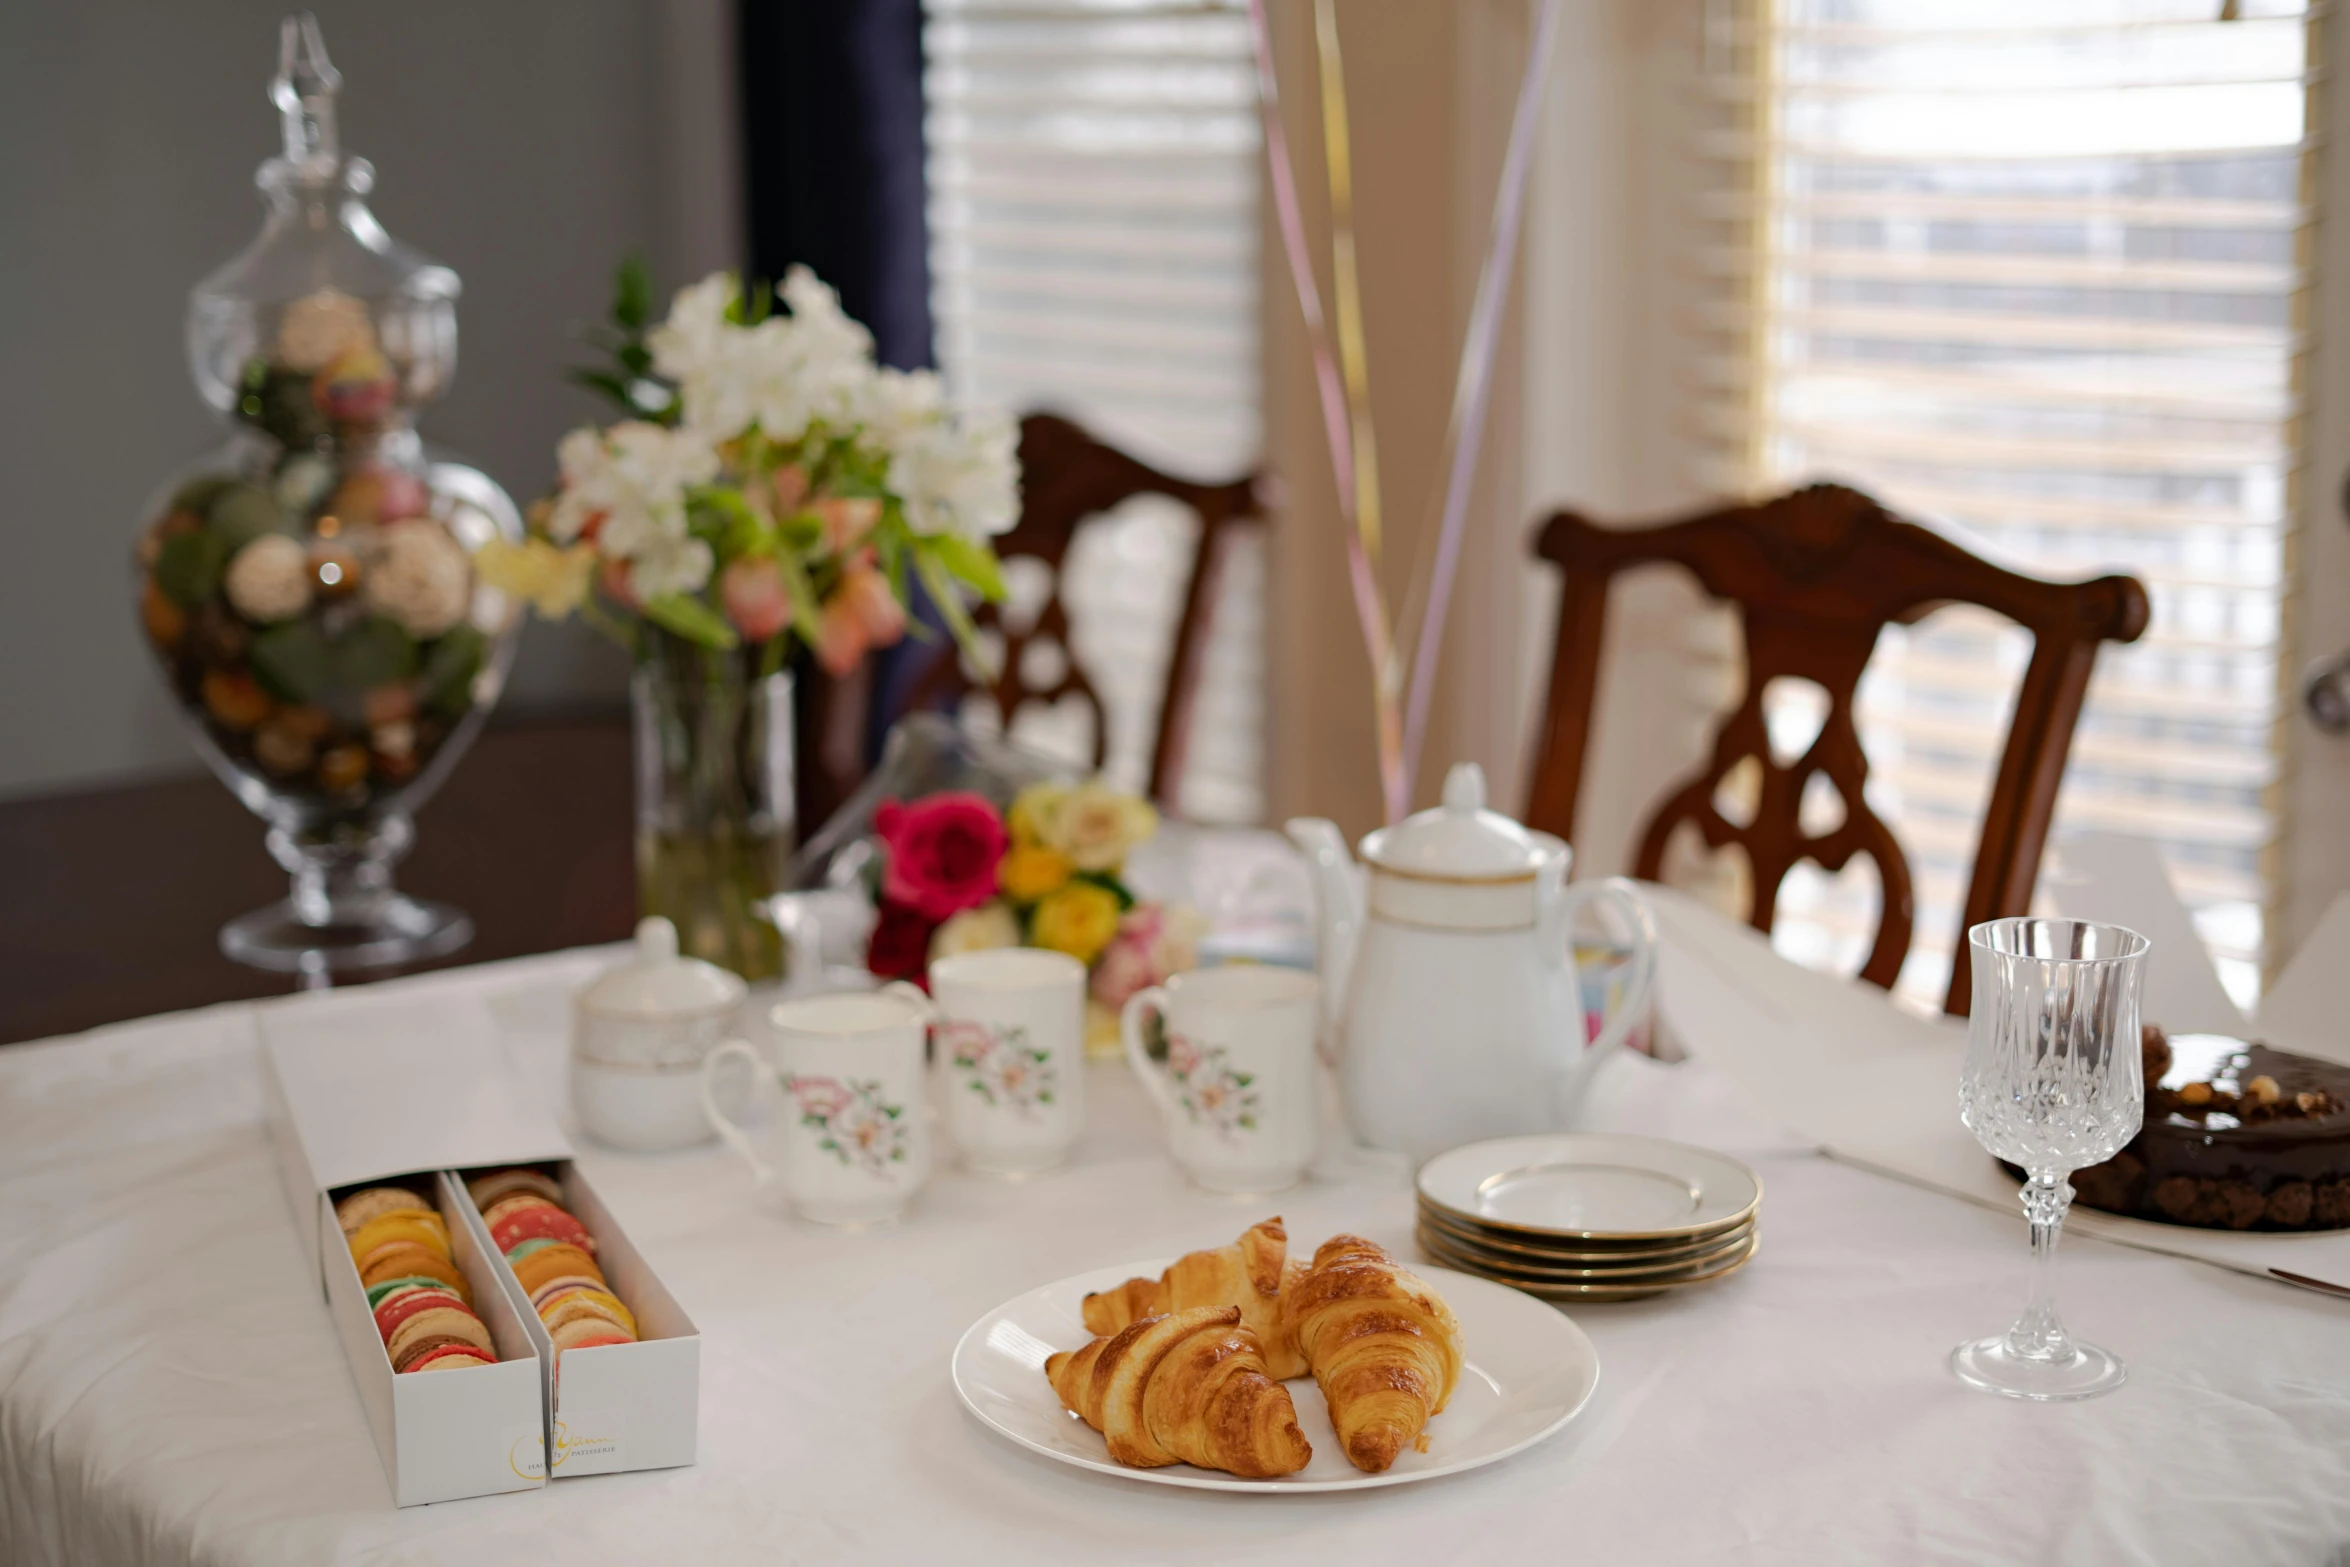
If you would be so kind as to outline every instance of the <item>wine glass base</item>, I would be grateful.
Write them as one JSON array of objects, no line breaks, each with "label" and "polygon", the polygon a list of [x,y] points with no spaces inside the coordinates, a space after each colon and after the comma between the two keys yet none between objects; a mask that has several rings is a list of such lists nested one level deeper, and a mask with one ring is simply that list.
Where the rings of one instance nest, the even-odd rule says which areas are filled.
[{"label": "wine glass base", "polygon": [[364,913],[343,913],[317,925],[300,920],[290,898],[235,918],[221,928],[218,939],[221,951],[232,960],[265,971],[313,975],[385,968],[442,957],[462,949],[475,935],[472,919],[452,905],[409,897],[395,891],[369,899]]},{"label": "wine glass base", "polygon": [[1962,1343],[1951,1352],[1949,1363],[1954,1376],[1971,1387],[2009,1397],[2034,1401],[2068,1401],[2095,1397],[2117,1390],[2127,1379],[2126,1367],[2118,1356],[2096,1346],[2075,1341],[2066,1355],[2044,1361],[2014,1354],[2004,1333]]}]

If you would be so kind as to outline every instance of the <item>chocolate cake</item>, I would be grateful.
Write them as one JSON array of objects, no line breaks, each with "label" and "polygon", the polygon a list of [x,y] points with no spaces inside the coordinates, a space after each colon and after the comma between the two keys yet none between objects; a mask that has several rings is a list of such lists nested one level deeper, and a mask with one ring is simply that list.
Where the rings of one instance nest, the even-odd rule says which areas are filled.
[{"label": "chocolate cake", "polygon": [[2171,1036],[2148,1024],[2142,1037],[2147,1089],[2143,1129],[2112,1160],[2071,1174],[2078,1200],[2089,1206],[2142,1219],[2208,1228],[2287,1230],[2350,1229],[2350,1067],[2229,1037],[2194,1034]]}]

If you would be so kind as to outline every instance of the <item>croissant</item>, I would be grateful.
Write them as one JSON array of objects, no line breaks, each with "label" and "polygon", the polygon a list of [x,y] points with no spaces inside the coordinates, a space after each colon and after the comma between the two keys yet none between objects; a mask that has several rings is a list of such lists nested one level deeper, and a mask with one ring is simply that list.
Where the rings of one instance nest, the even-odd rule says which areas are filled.
[{"label": "croissant", "polygon": [[1181,1462],[1255,1479],[1290,1474],[1302,1469],[1312,1457],[1287,1388],[1267,1374],[1259,1343],[1241,1322],[1238,1307],[1196,1309],[1142,1319],[1076,1350],[1048,1356],[1044,1371],[1065,1406],[1103,1434],[1113,1460],[1134,1467],[1159,1467]]},{"label": "croissant", "polygon": [[1286,1232],[1279,1215],[1257,1224],[1225,1247],[1190,1253],[1178,1259],[1158,1279],[1134,1278],[1113,1290],[1085,1296],[1081,1309],[1086,1329],[1096,1334],[1111,1334],[1144,1317],[1204,1306],[1238,1306],[1242,1323],[1257,1335],[1269,1375],[1278,1381],[1304,1375],[1309,1368],[1279,1308],[1284,1280],[1303,1271],[1286,1260]]},{"label": "croissant", "polygon": [[1369,1473],[1385,1472],[1406,1445],[1417,1443],[1429,1419],[1443,1410],[1459,1377],[1462,1361],[1461,1329],[1446,1303],[1425,1283],[1396,1264],[1378,1245],[1358,1237],[1341,1235],[1326,1241],[1316,1252],[1311,1266],[1290,1283],[1283,1296],[1284,1313],[1323,1393],[1336,1434],[1351,1463]]}]

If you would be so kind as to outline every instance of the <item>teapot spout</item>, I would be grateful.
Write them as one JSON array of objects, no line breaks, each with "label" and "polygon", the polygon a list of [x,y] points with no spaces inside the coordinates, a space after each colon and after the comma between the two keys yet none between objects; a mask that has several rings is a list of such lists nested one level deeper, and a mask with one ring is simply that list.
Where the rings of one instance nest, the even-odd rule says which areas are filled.
[{"label": "teapot spout", "polygon": [[1325,1029],[1334,1035],[1340,1023],[1365,912],[1363,891],[1344,835],[1334,822],[1319,818],[1293,818],[1283,825],[1288,836],[1306,855],[1315,872],[1317,895],[1317,962],[1322,991]]}]

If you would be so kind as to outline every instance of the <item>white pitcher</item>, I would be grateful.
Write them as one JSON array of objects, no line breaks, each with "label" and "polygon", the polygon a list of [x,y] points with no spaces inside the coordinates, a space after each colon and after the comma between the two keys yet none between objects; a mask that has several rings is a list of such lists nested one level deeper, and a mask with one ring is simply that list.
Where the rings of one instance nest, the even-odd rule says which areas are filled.
[{"label": "white pitcher", "polygon": [[[1465,762],[1448,773],[1442,804],[1362,839],[1367,897],[1337,826],[1325,819],[1292,819],[1286,830],[1315,863],[1319,891],[1321,978],[1330,1009],[1325,1020],[1350,1121],[1362,1140],[1421,1160],[1467,1141],[1566,1128],[1601,1063],[1623,1043],[1647,1007],[1657,954],[1654,921],[1630,882],[1620,879],[1568,886],[1569,846],[1486,809],[1483,771]],[[1621,907],[1633,935],[1621,1001],[1589,1044],[1571,939],[1578,910],[1600,901]]]}]

